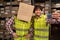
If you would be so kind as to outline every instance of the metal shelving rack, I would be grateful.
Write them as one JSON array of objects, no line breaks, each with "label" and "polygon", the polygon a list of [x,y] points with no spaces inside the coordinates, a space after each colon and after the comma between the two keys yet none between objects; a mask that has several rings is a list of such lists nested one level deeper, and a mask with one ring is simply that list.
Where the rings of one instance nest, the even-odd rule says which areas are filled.
[{"label": "metal shelving rack", "polygon": [[[52,6],[51,10],[52,9],[59,9],[60,5],[56,5],[56,4],[60,4],[60,0],[51,0]],[[59,7],[57,7],[55,6],[59,6]]]},{"label": "metal shelving rack", "polygon": [[[12,7],[19,7],[19,5],[17,0],[17,4],[14,4],[12,3],[12,0],[10,0],[10,2],[9,3],[4,1],[4,0],[2,2],[0,2],[0,23],[1,23],[1,21],[4,21],[4,25],[1,26],[1,24],[0,24],[0,27],[4,26],[3,27],[5,27],[5,23],[6,23],[6,18],[9,18],[12,17],[14,14],[12,13],[13,10],[12,10]],[[4,36],[2,38],[1,40],[4,40],[6,35],[5,35],[5,31],[2,31],[3,32],[2,35]],[[8,10],[11,12],[8,12],[8,14],[6,14],[6,7],[10,8]],[[1,29],[5,30],[4,28]],[[8,38],[7,40],[9,40]],[[8,6],[7,3],[8,3]],[[10,4],[9,4],[10,3]],[[2,19],[2,20],[1,19]],[[1,32],[0,32],[1,33]],[[12,36],[11,36],[12,37]]]}]

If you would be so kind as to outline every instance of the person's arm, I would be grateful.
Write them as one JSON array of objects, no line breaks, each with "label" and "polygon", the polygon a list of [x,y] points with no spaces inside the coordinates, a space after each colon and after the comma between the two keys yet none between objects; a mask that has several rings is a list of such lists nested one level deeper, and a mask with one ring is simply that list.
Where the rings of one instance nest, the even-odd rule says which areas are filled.
[{"label": "person's arm", "polygon": [[14,38],[17,38],[18,36],[16,33],[16,28],[14,27],[15,23],[14,21],[14,17],[13,16],[12,27],[13,28],[11,28],[13,32],[12,34]]},{"label": "person's arm", "polygon": [[28,33],[25,37],[27,38],[31,38],[32,37],[34,33],[33,34],[34,30],[34,18],[32,16],[30,28]]},{"label": "person's arm", "polygon": [[60,16],[57,21],[60,23]]},{"label": "person's arm", "polygon": [[14,31],[13,34],[12,34],[14,38],[18,38],[18,36]]},{"label": "person's arm", "polygon": [[47,15],[46,20],[46,25],[47,25],[51,23],[51,15]]},{"label": "person's arm", "polygon": [[29,30],[28,34],[24,37],[27,39],[33,37],[33,29],[32,26]]}]

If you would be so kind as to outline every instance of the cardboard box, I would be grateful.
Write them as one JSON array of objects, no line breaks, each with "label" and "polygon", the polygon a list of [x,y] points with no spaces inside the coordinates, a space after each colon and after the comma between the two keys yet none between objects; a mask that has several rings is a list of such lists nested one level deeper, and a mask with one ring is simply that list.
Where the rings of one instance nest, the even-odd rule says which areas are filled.
[{"label": "cardboard box", "polygon": [[13,4],[11,5],[19,5],[19,2],[15,1],[11,3]]},{"label": "cardboard box", "polygon": [[4,13],[4,11],[1,11],[1,13]]},{"label": "cardboard box", "polygon": [[1,17],[11,17],[13,15],[10,13],[6,12],[3,14],[1,14]]},{"label": "cardboard box", "polygon": [[9,12],[9,14],[11,10],[5,10],[5,12]]},{"label": "cardboard box", "polygon": [[12,12],[14,10],[18,10],[18,7],[12,7]]},{"label": "cardboard box", "polygon": [[11,11],[11,13],[16,13],[16,11]]},{"label": "cardboard box", "polygon": [[17,14],[17,11],[11,11],[12,14]]},{"label": "cardboard box", "polygon": [[21,2],[19,5],[18,16],[17,14],[17,19],[29,22],[31,21],[31,19],[33,12],[34,6],[26,4]]},{"label": "cardboard box", "polygon": [[4,8],[1,8],[1,10],[4,10]]},{"label": "cardboard box", "polygon": [[31,4],[31,0],[23,0],[22,2],[26,3],[27,4]]},{"label": "cardboard box", "polygon": [[6,10],[10,10],[10,6],[6,6],[5,9]]},{"label": "cardboard box", "polygon": [[0,2],[0,6],[3,6],[2,2],[1,4]]},{"label": "cardboard box", "polygon": [[8,2],[7,1],[6,5],[10,5],[12,3]]}]

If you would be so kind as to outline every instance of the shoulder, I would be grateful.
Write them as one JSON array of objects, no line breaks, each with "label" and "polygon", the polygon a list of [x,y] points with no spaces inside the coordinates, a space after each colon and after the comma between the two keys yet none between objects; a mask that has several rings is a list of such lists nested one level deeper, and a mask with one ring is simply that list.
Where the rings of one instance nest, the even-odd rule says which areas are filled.
[{"label": "shoulder", "polygon": [[42,16],[43,18],[47,18],[47,15],[42,14]]}]

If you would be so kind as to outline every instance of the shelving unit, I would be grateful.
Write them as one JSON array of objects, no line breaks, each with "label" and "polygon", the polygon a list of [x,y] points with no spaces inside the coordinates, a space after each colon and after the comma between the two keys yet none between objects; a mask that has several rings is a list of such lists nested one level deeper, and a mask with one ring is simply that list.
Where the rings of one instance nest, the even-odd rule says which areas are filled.
[{"label": "shelving unit", "polygon": [[[6,40],[4,39],[9,40],[10,36],[11,37],[13,36],[11,35],[10,34],[6,29],[6,22],[9,21],[5,19],[9,18],[8,19],[14,15],[14,13],[17,13],[19,5],[19,2],[17,0],[13,1],[11,0],[7,2],[7,0],[1,0],[0,3],[0,29],[1,27],[0,32],[0,36],[1,40]],[[14,38],[10,39],[12,40]],[[11,26],[12,26],[12,25],[11,24]]]},{"label": "shelving unit", "polygon": [[53,9],[60,10],[60,0],[52,0],[52,11]]}]

